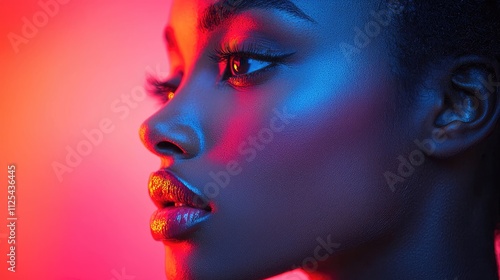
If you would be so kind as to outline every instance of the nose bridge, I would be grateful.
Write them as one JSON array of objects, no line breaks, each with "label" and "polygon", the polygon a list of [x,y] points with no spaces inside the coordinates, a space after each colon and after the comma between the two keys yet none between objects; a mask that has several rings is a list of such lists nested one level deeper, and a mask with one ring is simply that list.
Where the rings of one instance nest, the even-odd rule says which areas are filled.
[{"label": "nose bridge", "polygon": [[194,104],[190,104],[189,100],[183,97],[179,94],[157,112],[149,118],[141,125],[139,133],[142,141],[149,150],[161,157],[187,158],[191,158],[196,156],[203,150],[203,135],[200,117],[195,108]]}]

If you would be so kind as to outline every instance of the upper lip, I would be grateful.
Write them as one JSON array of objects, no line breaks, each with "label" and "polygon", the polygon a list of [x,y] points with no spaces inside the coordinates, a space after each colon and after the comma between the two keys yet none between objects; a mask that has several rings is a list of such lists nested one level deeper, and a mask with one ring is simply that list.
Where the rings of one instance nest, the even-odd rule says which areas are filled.
[{"label": "upper lip", "polygon": [[158,170],[150,175],[148,187],[150,196],[156,205],[161,208],[172,206],[179,203],[189,207],[201,209],[206,211],[210,211],[212,210],[207,200],[206,200],[196,193],[196,189],[191,189],[176,176],[167,170]]}]

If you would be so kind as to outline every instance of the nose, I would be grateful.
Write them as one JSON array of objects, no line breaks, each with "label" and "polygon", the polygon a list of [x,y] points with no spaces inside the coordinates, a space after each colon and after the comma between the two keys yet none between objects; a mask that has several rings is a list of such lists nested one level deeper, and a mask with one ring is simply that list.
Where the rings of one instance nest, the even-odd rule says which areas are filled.
[{"label": "nose", "polygon": [[140,137],[146,148],[163,159],[176,160],[193,158],[200,153],[202,144],[200,128],[193,116],[193,115],[176,108],[170,106],[171,104],[167,104],[143,123],[139,130]]}]

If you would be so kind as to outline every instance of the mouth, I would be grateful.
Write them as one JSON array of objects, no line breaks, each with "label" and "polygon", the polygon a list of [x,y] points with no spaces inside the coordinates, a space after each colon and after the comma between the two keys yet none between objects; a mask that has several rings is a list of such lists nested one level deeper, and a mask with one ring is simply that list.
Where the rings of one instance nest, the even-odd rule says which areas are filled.
[{"label": "mouth", "polygon": [[155,204],[159,209],[153,213],[150,222],[150,227],[153,238],[158,241],[167,241],[184,240],[189,239],[193,232],[197,231],[201,226],[211,215],[212,211],[212,207],[208,201],[194,188],[190,187],[170,172],[162,169],[151,174],[148,187],[150,196]]}]

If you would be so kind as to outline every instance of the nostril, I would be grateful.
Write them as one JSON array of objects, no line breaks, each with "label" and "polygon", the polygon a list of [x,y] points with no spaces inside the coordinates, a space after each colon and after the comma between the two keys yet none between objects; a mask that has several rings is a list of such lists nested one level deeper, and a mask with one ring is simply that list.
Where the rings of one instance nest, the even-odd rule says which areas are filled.
[{"label": "nostril", "polygon": [[163,154],[166,153],[179,154],[183,154],[184,152],[181,148],[174,144],[174,143],[166,141],[163,141],[158,143],[157,142],[156,147],[157,151]]}]

